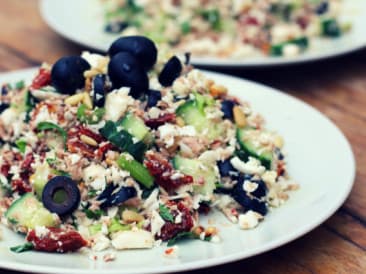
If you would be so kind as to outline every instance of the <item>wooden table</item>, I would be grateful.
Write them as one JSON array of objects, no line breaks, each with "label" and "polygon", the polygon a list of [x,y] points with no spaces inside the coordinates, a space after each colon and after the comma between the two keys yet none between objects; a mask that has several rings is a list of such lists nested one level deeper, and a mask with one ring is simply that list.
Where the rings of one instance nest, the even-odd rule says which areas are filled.
[{"label": "wooden table", "polygon": [[[195,271],[191,273],[256,273],[366,273],[366,114],[366,49],[337,59],[298,66],[262,69],[222,71],[261,82],[280,89],[307,102],[322,112],[335,122],[345,134],[352,145],[357,161],[357,175],[355,185],[350,196],[340,210],[322,225],[303,237],[285,246],[255,257],[234,263],[203,270]],[[63,39],[47,27],[40,17],[37,0],[0,0],[0,72],[8,71],[38,65],[44,61],[51,63],[64,55],[79,54],[82,48]]]}]

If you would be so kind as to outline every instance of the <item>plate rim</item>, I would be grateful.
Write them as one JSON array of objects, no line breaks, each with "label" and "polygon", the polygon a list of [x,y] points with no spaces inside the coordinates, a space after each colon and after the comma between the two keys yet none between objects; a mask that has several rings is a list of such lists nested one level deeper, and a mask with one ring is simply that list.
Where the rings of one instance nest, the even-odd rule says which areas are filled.
[{"label": "plate rim", "polygon": [[[268,68],[277,66],[279,67],[283,66],[298,65],[320,61],[327,59],[334,58],[353,53],[366,48],[366,39],[362,42],[347,48],[333,48],[331,52],[309,53],[306,55],[300,55],[294,58],[288,58],[282,57],[278,58],[274,57],[268,57],[265,61],[261,58],[247,59],[249,60],[241,59],[225,59],[206,57],[191,57],[191,63],[195,65],[210,68],[214,67],[223,68]],[[82,39],[78,39],[59,26],[47,12],[50,4],[55,1],[51,0],[39,0],[39,7],[40,13],[45,23],[54,31],[61,36],[74,43],[80,46],[82,46],[101,52],[105,53],[106,49],[98,46],[97,44],[89,43]]]},{"label": "plate rim", "polygon": [[[180,264],[159,266],[152,268],[150,267],[133,269],[129,269],[129,273],[139,274],[142,273],[165,273],[189,271],[199,269],[221,265],[241,260],[255,256],[282,246],[291,242],[303,236],[316,228],[334,214],[345,202],[353,188],[356,176],[356,162],[352,147],[350,143],[344,134],[334,122],[330,120],[327,116],[312,106],[293,96],[279,90],[263,84],[222,73],[218,73],[204,70],[201,70],[203,73],[213,77],[222,77],[227,78],[233,81],[242,82],[254,86],[258,86],[268,92],[278,94],[285,97],[288,100],[298,103],[323,117],[337,132],[344,143],[348,155],[350,156],[352,173],[345,185],[343,194],[332,205],[327,211],[315,218],[305,226],[297,227],[290,233],[275,240],[256,248],[246,254],[239,253],[227,255],[220,258],[209,258],[202,260]],[[81,269],[53,267],[48,266],[25,264],[27,263],[4,261],[0,258],[0,268],[3,268],[18,271],[44,273],[66,273],[75,274],[98,273],[101,269],[98,268],[94,269],[89,268]],[[32,68],[16,70],[0,73],[1,78],[14,74],[29,74],[37,71],[38,67],[32,67]],[[104,269],[105,274],[110,274],[121,273],[118,269]]]}]

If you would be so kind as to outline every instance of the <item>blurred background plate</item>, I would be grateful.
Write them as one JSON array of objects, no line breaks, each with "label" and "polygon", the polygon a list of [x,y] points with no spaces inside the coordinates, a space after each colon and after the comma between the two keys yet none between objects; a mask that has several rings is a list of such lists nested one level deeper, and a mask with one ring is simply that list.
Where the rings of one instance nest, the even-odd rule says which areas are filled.
[{"label": "blurred background plate", "polygon": [[[352,30],[348,33],[337,39],[318,39],[312,40],[310,48],[305,53],[293,58],[261,56],[242,59],[224,59],[215,57],[203,58],[192,56],[192,63],[197,65],[223,67],[258,67],[262,66],[285,65],[312,61],[337,56],[351,52],[366,46],[366,0],[344,0],[344,10],[341,17],[342,21],[352,23]],[[42,0],[40,3],[41,13],[44,19],[49,26],[64,37],[74,42],[102,52],[106,52],[110,44],[119,36],[115,34],[109,34],[104,31],[105,22],[102,7],[99,0],[65,0],[61,1],[49,0]]]},{"label": "blurred background plate", "polygon": [[[279,208],[271,211],[263,222],[256,229],[244,231],[239,229],[237,225],[229,223],[221,213],[215,212],[202,220],[203,225],[210,220],[210,224],[218,227],[222,241],[216,244],[199,241],[189,241],[179,244],[179,255],[177,259],[171,259],[163,256],[165,245],[149,250],[133,250],[116,252],[116,261],[105,263],[102,258],[104,253],[49,254],[40,252],[28,252],[17,254],[10,251],[9,247],[24,243],[24,237],[5,228],[0,243],[0,267],[29,272],[44,273],[95,274],[103,272],[104,274],[121,273],[156,273],[186,271],[235,261],[256,255],[283,245],[305,234],[326,220],[342,205],[352,188],[355,175],[355,161],[350,145],[339,129],[325,116],[310,106],[286,94],[262,85],[221,74],[205,72],[207,76],[228,87],[231,94],[249,102],[253,108],[264,116],[270,129],[276,129],[285,138],[285,149],[288,153],[288,169],[291,176],[300,186],[299,190],[291,193],[289,201]],[[37,73],[36,69],[0,74],[0,84],[17,81],[23,79],[29,81]],[[90,255],[97,255],[98,260],[92,260]]]}]

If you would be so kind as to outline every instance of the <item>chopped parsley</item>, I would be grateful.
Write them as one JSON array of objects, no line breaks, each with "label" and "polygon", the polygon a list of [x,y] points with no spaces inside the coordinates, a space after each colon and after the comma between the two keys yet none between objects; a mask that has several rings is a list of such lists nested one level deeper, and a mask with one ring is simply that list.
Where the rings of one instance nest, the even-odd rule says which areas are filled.
[{"label": "chopped parsley", "polygon": [[168,207],[162,204],[160,204],[159,207],[159,213],[160,215],[165,221],[174,222],[174,218],[170,211]]}]

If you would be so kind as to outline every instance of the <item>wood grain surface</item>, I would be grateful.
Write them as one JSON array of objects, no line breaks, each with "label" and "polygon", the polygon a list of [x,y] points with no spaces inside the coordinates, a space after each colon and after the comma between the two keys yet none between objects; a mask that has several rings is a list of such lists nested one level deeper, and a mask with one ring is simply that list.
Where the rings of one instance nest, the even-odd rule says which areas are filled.
[{"label": "wood grain surface", "polygon": [[[189,272],[193,274],[206,273],[269,273],[273,274],[300,273],[366,273],[366,114],[366,49],[340,58],[308,64],[286,67],[244,70],[220,70],[223,72],[257,81],[273,86],[307,102],[325,114],[340,127],[352,145],[357,160],[357,175],[354,187],[350,196],[340,210],[322,225],[303,237],[287,245],[261,255],[234,263],[197,271]],[[42,20],[39,13],[38,2],[34,0],[0,0],[0,72],[19,69],[37,65],[44,61],[51,63],[63,55],[79,54],[82,48],[62,38],[52,31]],[[0,273],[9,273],[9,271],[0,270]]]}]

